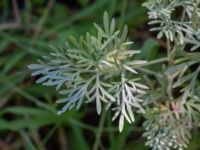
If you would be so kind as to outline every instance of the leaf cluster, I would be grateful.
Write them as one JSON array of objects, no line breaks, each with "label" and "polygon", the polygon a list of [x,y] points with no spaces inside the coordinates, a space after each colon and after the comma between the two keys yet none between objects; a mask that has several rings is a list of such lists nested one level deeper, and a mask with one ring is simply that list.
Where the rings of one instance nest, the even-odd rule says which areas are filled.
[{"label": "leaf cluster", "polygon": [[136,109],[143,113],[144,111],[141,105],[142,99],[138,98],[136,94],[145,94],[145,90],[148,87],[136,81],[139,79],[128,78],[128,74],[132,74],[136,77],[137,72],[134,66],[140,65],[145,63],[145,61],[133,60],[134,56],[141,52],[137,50],[129,50],[130,44],[133,43],[126,40],[128,30],[126,25],[122,31],[116,30],[116,26],[115,19],[110,20],[106,11],[103,17],[103,28],[96,24],[94,24],[97,33],[94,36],[87,32],[85,37],[81,36],[79,40],[75,39],[74,37],[70,37],[70,42],[66,42],[65,48],[58,48],[51,46],[53,50],[49,56],[44,56],[42,60],[38,60],[38,64],[32,64],[27,67],[33,70],[32,76],[41,75],[36,81],[36,83],[41,83],[46,86],[55,86],[59,93],[66,96],[56,102],[64,104],[63,108],[57,113],[60,114],[75,107],[79,109],[83,102],[88,103],[95,101],[96,105],[96,110],[99,115],[102,111],[102,105],[106,105],[109,109],[111,106],[115,113],[113,119],[114,121],[119,115],[119,130],[122,131],[125,118],[129,123],[134,122],[134,113]]},{"label": "leaf cluster", "polygon": [[[160,75],[156,75],[157,85],[152,85],[153,89],[149,94],[149,98],[146,98],[149,102],[145,104],[149,113],[146,113],[146,120],[144,124],[146,131],[143,135],[148,138],[146,144],[156,150],[184,149],[187,147],[192,134],[192,130],[199,126],[199,112],[200,98],[198,93],[199,85],[199,80],[198,80],[200,68],[200,60],[199,46],[200,40],[199,27],[200,14],[199,1],[193,0],[152,0],[153,1],[148,1],[143,5],[149,10],[148,15],[151,20],[149,24],[154,25],[151,31],[158,31],[158,38],[166,37],[167,43],[167,49],[168,63],[161,72]],[[157,91],[164,91],[162,92],[155,92]]]}]

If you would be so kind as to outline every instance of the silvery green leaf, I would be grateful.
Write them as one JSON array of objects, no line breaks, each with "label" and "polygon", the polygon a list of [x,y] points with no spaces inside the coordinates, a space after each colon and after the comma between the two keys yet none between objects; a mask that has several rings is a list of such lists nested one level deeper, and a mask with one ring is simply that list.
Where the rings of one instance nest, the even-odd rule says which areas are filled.
[{"label": "silvery green leaf", "polygon": [[101,36],[105,36],[106,34],[104,31],[98,24],[95,23],[93,24],[96,29],[103,35]]},{"label": "silvery green leaf", "polygon": [[130,56],[141,53],[141,51],[137,50],[127,50],[119,52],[123,55],[130,55]]},{"label": "silvery green leaf", "polygon": [[113,64],[105,60],[100,61],[103,63],[101,64],[104,64],[108,66],[108,67],[112,67],[113,65]]},{"label": "silvery green leaf", "polygon": [[119,124],[119,131],[122,132],[124,124],[124,115],[120,115]]},{"label": "silvery green leaf", "polygon": [[44,76],[36,80],[37,85],[38,84],[43,82],[49,78],[49,76],[47,75]]},{"label": "silvery green leaf", "polygon": [[117,32],[119,31],[115,32],[115,34],[108,39],[100,48],[100,51],[104,49],[113,39],[114,39],[115,35],[116,37],[119,32]]},{"label": "silvery green leaf", "polygon": [[126,39],[128,31],[128,28],[126,24],[123,29],[121,37],[121,41],[124,42]]},{"label": "silvery green leaf", "polygon": [[79,47],[79,42],[76,40],[77,39],[72,36],[70,36],[70,39],[73,44],[77,47]]},{"label": "silvery green leaf", "polygon": [[32,65],[28,65],[28,68],[32,70],[35,70],[44,68],[44,66],[40,64],[30,64]]},{"label": "silvery green leaf", "polygon": [[62,81],[64,80],[58,80],[52,81],[54,80],[48,80],[47,82],[43,82],[43,85],[48,86],[53,86],[58,85],[64,82]]},{"label": "silvery green leaf", "polygon": [[149,87],[143,84],[139,83],[134,82],[136,83],[133,84],[137,87],[144,89],[149,89]]},{"label": "silvery green leaf", "polygon": [[[124,108],[124,112],[122,109],[122,113],[129,124],[130,123],[132,122],[130,119],[128,114],[125,110]],[[127,107],[128,110],[128,107],[132,107],[130,106],[127,104],[126,103]]]},{"label": "silvery green leaf", "polygon": [[191,51],[194,51],[198,49],[199,47],[200,49],[200,42],[199,45],[196,45],[192,47]]},{"label": "silvery green leaf", "polygon": [[187,62],[180,64],[177,65],[169,68],[165,73],[167,74],[171,74],[181,70],[186,66],[188,66],[188,67],[196,63],[196,61],[190,61],[192,62]]},{"label": "silvery green leaf", "polygon": [[136,65],[141,65],[147,63],[147,61],[141,60],[133,60],[135,61],[130,61],[125,64],[133,66]]},{"label": "silvery green leaf", "polygon": [[126,46],[134,44],[134,42],[130,41],[128,41],[123,43],[122,42],[122,46]]},{"label": "silvery green leaf", "polygon": [[127,110],[131,120],[132,123],[133,121],[134,123],[135,119],[132,108],[130,107],[132,106],[127,106]]},{"label": "silvery green leaf", "polygon": [[160,31],[157,36],[158,39],[161,39],[163,37],[163,33],[164,32]]},{"label": "silvery green leaf", "polygon": [[123,65],[124,68],[129,71],[135,74],[138,74],[137,71],[130,67],[126,65]]},{"label": "silvery green leaf", "polygon": [[112,122],[113,121],[119,116],[120,112],[119,108],[115,113],[112,118]]},{"label": "silvery green leaf", "polygon": [[183,77],[174,83],[173,88],[175,88],[181,85],[187,81],[192,79],[192,78],[194,74],[192,73],[190,74],[189,74]]},{"label": "silvery green leaf", "polygon": [[95,100],[96,98],[96,104],[97,114],[99,115],[101,113],[102,107],[101,109],[101,104],[99,96],[99,91],[97,90],[95,94],[96,94]]},{"label": "silvery green leaf", "polygon": [[32,76],[36,76],[40,74],[46,73],[48,70],[48,68],[46,68],[39,70],[35,71],[31,74]]},{"label": "silvery green leaf", "polygon": [[103,19],[104,28],[107,34],[108,32],[109,34],[109,17],[107,12],[104,12]]},{"label": "silvery green leaf", "polygon": [[110,29],[110,35],[112,35],[114,33],[115,29],[115,23],[116,25],[114,17],[111,22]]}]

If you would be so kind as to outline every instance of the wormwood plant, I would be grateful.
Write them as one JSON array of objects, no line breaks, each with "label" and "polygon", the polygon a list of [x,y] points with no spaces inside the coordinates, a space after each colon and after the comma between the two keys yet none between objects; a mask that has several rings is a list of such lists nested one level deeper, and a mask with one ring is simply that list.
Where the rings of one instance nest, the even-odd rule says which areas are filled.
[{"label": "wormwood plant", "polygon": [[70,43],[67,42],[65,48],[57,48],[52,46],[53,52],[48,56],[44,56],[42,60],[38,60],[39,64],[34,64],[27,66],[34,71],[32,74],[33,76],[40,75],[42,76],[35,82],[48,86],[55,86],[59,93],[65,95],[65,98],[59,99],[56,103],[64,103],[63,109],[57,112],[60,114],[75,107],[79,109],[83,102],[88,103],[95,101],[97,113],[100,114],[102,110],[102,105],[104,105],[108,108],[112,108],[115,112],[113,118],[114,121],[119,116],[119,130],[122,131],[125,118],[129,123],[134,122],[134,113],[136,109],[139,113],[144,113],[144,110],[141,104],[142,99],[138,98],[136,94],[145,94],[144,90],[148,87],[138,82],[139,78],[136,76],[137,72],[133,67],[145,63],[145,61],[135,60],[134,61],[133,56],[141,52],[137,50],[129,50],[129,46],[133,43],[126,40],[128,30],[126,25],[121,32],[115,29],[115,18],[109,23],[109,18],[107,13],[104,13],[103,20],[103,28],[96,24],[93,25],[96,28],[97,34],[93,35],[86,33],[86,37],[82,36],[77,41],[74,37],[70,37]]},{"label": "wormwood plant", "polygon": [[200,54],[198,51],[200,47],[200,10],[199,6],[200,2],[199,0],[149,0],[143,5],[149,10],[148,14],[151,21],[148,23],[153,26],[151,30],[158,32],[158,38],[166,37],[168,63],[163,68],[162,72],[158,74],[153,73],[159,85],[152,84],[151,79],[149,82],[153,90],[146,95],[148,95],[145,100],[146,110],[146,114],[145,116],[147,120],[144,123],[144,127],[146,131],[144,135],[147,139],[146,145],[150,146],[155,150],[164,150],[177,149],[181,150],[187,148],[187,145],[194,129],[199,126],[200,98],[200,94],[199,90],[200,88],[198,79],[200,71]]},{"label": "wormwood plant", "polygon": [[[103,28],[95,23],[96,35],[92,35],[87,32],[85,36],[81,36],[78,40],[70,36],[70,41],[66,43],[65,47],[57,48],[51,45],[52,51],[49,56],[44,56],[43,59],[38,60],[38,64],[32,64],[27,67],[33,70],[32,76],[41,75],[36,81],[36,83],[41,83],[46,86],[54,86],[64,98],[57,100],[57,103],[61,103],[63,107],[57,114],[61,114],[68,110],[75,108],[79,109],[83,103],[95,102],[97,113],[101,115],[103,106],[114,111],[113,120],[119,117],[119,131],[121,132],[123,128],[125,119],[130,123],[134,122],[134,117],[136,112],[142,114],[146,120],[143,124],[145,131],[144,135],[147,139],[146,144],[154,150],[164,150],[177,149],[181,150],[187,148],[193,130],[199,126],[200,104],[200,90],[198,77],[200,72],[200,54],[198,51],[200,47],[200,9],[198,0],[149,0],[143,5],[149,10],[148,14],[151,21],[148,23],[153,26],[151,30],[158,32],[158,38],[166,38],[167,48],[167,57],[154,60],[150,63],[143,60],[135,60],[135,55],[141,51],[130,49],[133,42],[127,41],[127,26],[124,27],[122,31],[116,29],[115,19],[109,20],[108,14],[105,12],[103,18]],[[147,65],[162,62],[162,69],[155,72],[146,68]],[[144,76],[143,81],[140,80],[141,74]],[[142,84],[146,81],[147,85]]]}]

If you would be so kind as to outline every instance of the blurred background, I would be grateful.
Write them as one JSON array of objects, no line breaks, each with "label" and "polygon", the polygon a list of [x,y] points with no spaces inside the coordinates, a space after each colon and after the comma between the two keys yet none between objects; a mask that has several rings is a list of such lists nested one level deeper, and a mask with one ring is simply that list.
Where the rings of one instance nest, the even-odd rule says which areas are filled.
[{"label": "blurred background", "polygon": [[[35,78],[30,76],[31,72],[27,68],[27,64],[35,63],[42,56],[47,55],[50,51],[49,45],[59,46],[66,42],[70,34],[78,38],[81,34],[84,35],[87,31],[93,33],[94,31],[93,22],[101,24],[103,12],[108,11],[109,15],[116,18],[119,29],[126,23],[129,27],[129,38],[135,42],[134,47],[142,50],[141,57],[149,60],[158,58],[165,54],[165,42],[161,40],[157,40],[154,34],[149,32],[148,21],[146,9],[141,6],[142,0],[0,0],[0,150],[88,150],[93,149],[94,143],[99,142],[99,149],[104,150],[149,150],[145,145],[145,140],[142,136],[143,130],[142,126],[143,118],[138,115],[134,124],[126,124],[122,133],[118,133],[118,122],[111,122],[111,112],[107,111],[106,120],[101,137],[97,138],[97,134],[100,118],[96,113],[95,107],[91,107],[92,105],[83,105],[79,111],[75,110],[67,112],[60,116],[56,116],[56,112],[60,107],[55,102],[59,97],[54,87],[46,87],[34,84]],[[200,150],[200,135],[197,131],[194,135],[188,150]]]}]

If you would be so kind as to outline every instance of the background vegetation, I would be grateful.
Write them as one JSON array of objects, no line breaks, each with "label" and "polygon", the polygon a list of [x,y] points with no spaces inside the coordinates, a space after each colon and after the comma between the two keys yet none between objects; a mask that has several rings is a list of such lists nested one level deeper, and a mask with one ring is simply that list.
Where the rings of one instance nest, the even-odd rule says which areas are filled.
[{"label": "background vegetation", "polygon": [[[101,150],[147,150],[144,144],[146,140],[141,136],[144,129],[142,127],[143,118],[138,115],[135,123],[131,125],[126,124],[122,133],[118,133],[118,122],[111,122],[111,112],[107,111],[106,118],[107,120],[104,126],[101,138],[96,135],[100,121],[99,117],[96,113],[95,107],[89,107],[85,105],[78,111],[75,110],[67,112],[60,116],[55,115],[58,107],[55,101],[59,97],[53,87],[46,87],[34,84],[35,78],[30,77],[30,72],[27,68],[27,65],[35,62],[37,58],[50,52],[49,44],[57,46],[64,43],[70,35],[77,37],[81,34],[85,34],[86,31],[93,32],[93,22],[101,23],[103,13],[106,9],[110,15],[116,17],[120,29],[126,23],[129,27],[129,38],[135,42],[134,47],[143,51],[139,57],[149,60],[162,57],[165,53],[166,47],[165,41],[157,40],[155,35],[148,31],[146,9],[140,5],[144,1],[134,0],[64,0],[18,0],[1,0],[0,3],[0,150],[19,150],[23,149],[32,150],[52,150],[56,149],[63,150],[89,150],[93,148],[94,143],[99,142]],[[196,150],[200,149],[199,143],[200,134],[196,131],[189,147],[188,150]],[[158,66],[153,66],[155,70]]]}]

